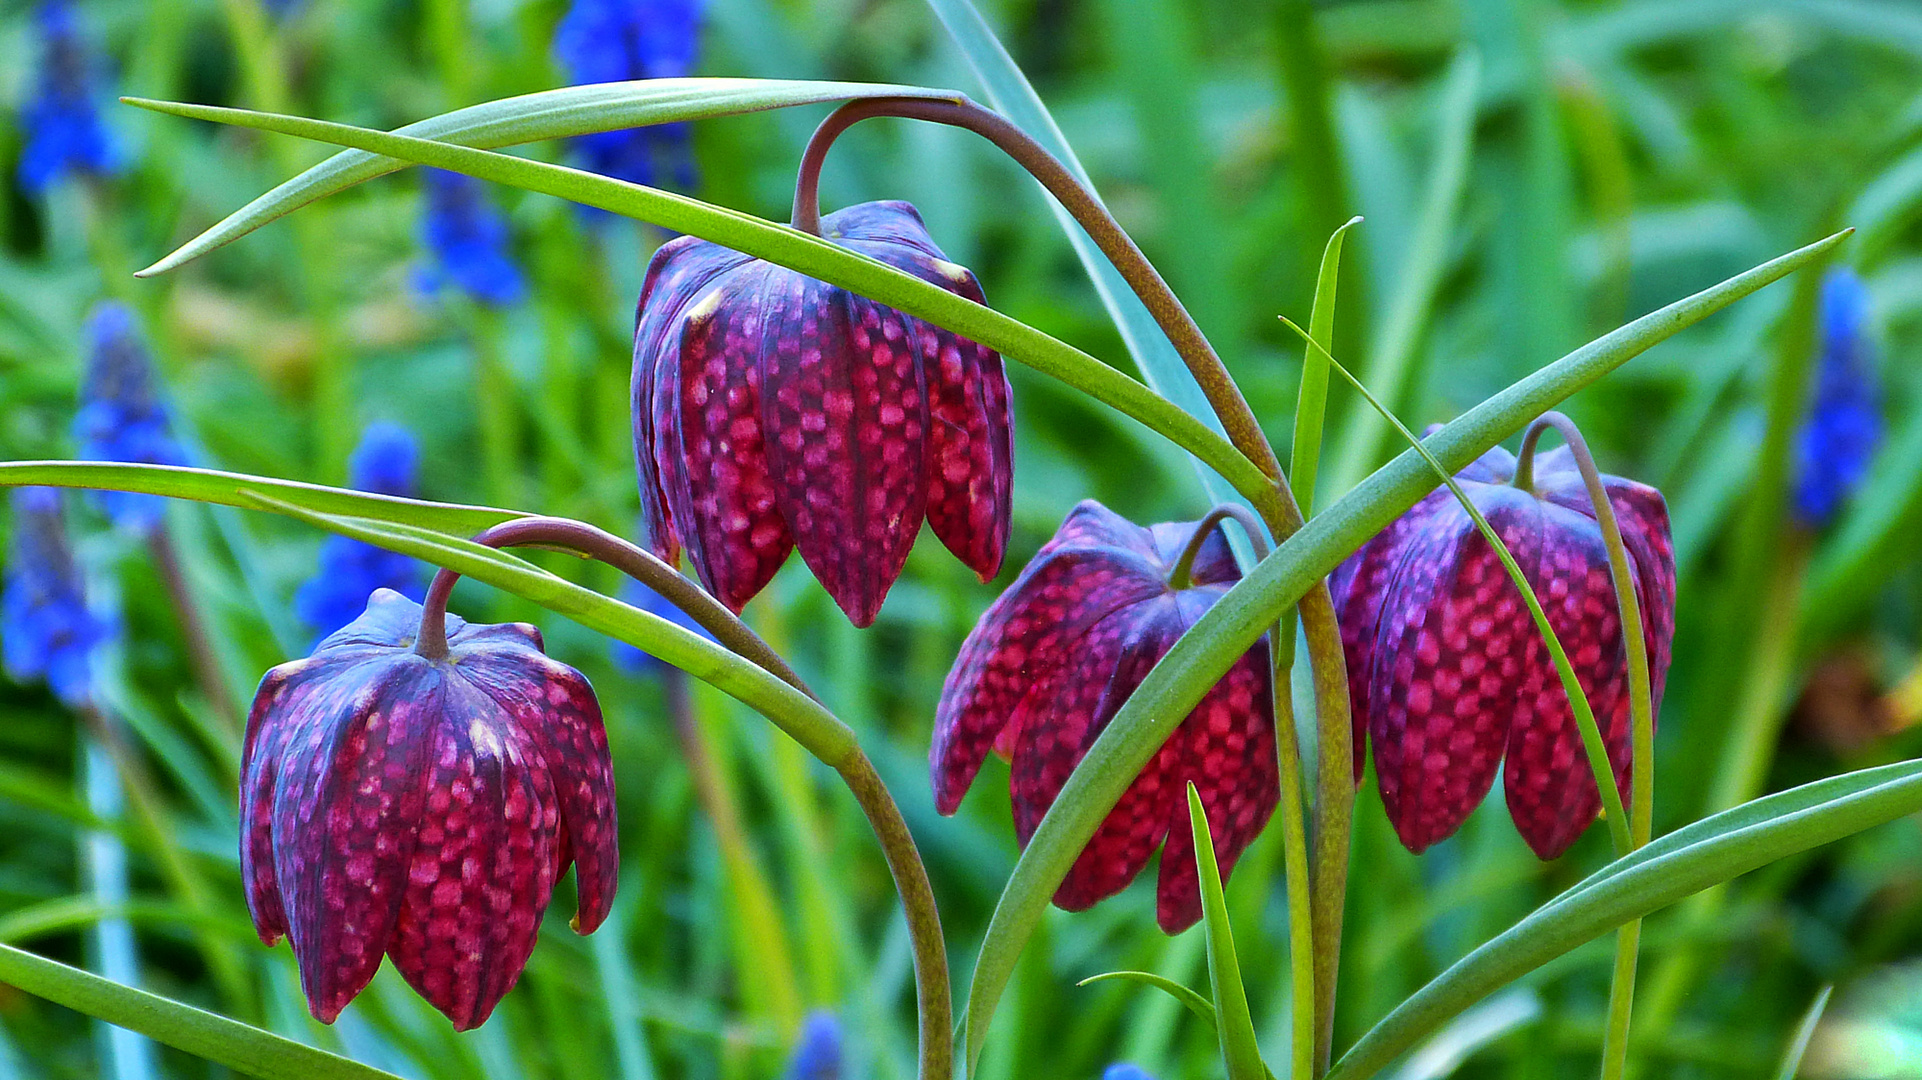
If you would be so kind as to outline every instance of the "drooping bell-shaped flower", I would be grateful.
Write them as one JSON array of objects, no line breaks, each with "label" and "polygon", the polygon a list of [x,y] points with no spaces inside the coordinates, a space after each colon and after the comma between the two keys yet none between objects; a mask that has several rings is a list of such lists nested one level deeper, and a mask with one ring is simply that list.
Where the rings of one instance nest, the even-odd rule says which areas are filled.
[{"label": "drooping bell-shaped flower", "polygon": [[110,634],[110,626],[88,607],[83,579],[67,538],[62,491],[51,487],[20,487],[11,492],[11,540],[5,575],[4,599],[0,599],[0,636],[6,672],[15,681],[26,682],[44,678],[57,697],[71,708],[86,705],[92,698],[92,650]]},{"label": "drooping bell-shaped flower", "polygon": [[[553,53],[572,85],[634,80],[685,77],[694,72],[704,0],[575,0],[554,31]],[[695,177],[689,125],[679,122],[583,135],[573,139],[582,169],[642,185],[654,185],[662,172],[683,189],[694,187]]]},{"label": "drooping bell-shaped flower", "polygon": [[[293,604],[297,617],[316,632],[316,643],[356,618],[365,607],[366,597],[381,589],[393,590],[418,601],[424,593],[424,566],[414,558],[349,537],[331,533],[322,541],[317,572],[296,591]],[[349,460],[350,484],[360,491],[403,497],[416,497],[419,447],[408,429],[387,420],[368,424]]]},{"label": "drooping bell-shaped flower", "polygon": [[425,169],[422,174],[425,199],[421,222],[421,240],[429,255],[429,262],[421,268],[417,283],[423,292],[431,294],[451,285],[478,303],[493,307],[508,307],[525,295],[524,279],[508,248],[510,235],[507,221],[487,197],[483,183],[469,176],[437,169]]},{"label": "drooping bell-shaped flower", "polygon": [[[186,464],[186,455],[172,433],[169,413],[160,396],[150,356],[141,338],[133,312],[123,304],[107,300],[94,307],[85,326],[90,351],[73,429],[81,460],[168,465]],[[157,495],[101,490],[92,495],[115,525],[141,533],[150,533],[164,518],[167,499]]]},{"label": "drooping bell-shaped flower", "polygon": [[[694,238],[682,237],[661,246],[651,262],[640,299],[632,387],[641,501],[653,551],[672,564],[683,544],[707,589],[736,612],[765,585],[795,548],[856,626],[871,624],[925,520],[945,545],[986,581],[999,570],[1009,531],[1011,468],[1009,387],[998,353],[817,279]],[[823,236],[979,303],[984,296],[972,273],[944,259],[912,207],[900,201],[851,206],[823,219]]]},{"label": "drooping bell-shaped flower", "polygon": [[99,111],[94,60],[82,36],[79,16],[65,0],[43,0],[35,14],[42,52],[32,94],[23,107],[20,119],[25,138],[16,172],[23,191],[37,195],[67,176],[106,176],[118,170],[120,163],[118,148],[102,122]]},{"label": "drooping bell-shaped flower", "polygon": [[842,1026],[832,1012],[818,1010],[809,1014],[804,1021],[791,1053],[784,1080],[842,1080],[844,1065]]},{"label": "drooping bell-shaped flower", "polygon": [[[930,753],[937,810],[954,814],[990,748],[1008,758],[1016,835],[1025,846],[1077,763],[1157,661],[1240,576],[1220,530],[1205,536],[1183,581],[1172,573],[1195,532],[1195,522],[1136,526],[1093,501],[1083,501],[968,636],[942,690]],[[1170,934],[1198,921],[1202,908],[1184,785],[1195,782],[1205,807],[1224,878],[1273,812],[1279,795],[1270,670],[1265,638],[1244,654],[1189,714],[1129,788],[1084,849],[1053,899],[1064,910],[1082,910],[1128,886],[1160,845],[1157,921]]]},{"label": "drooping bell-shaped flower", "polygon": [[1871,306],[1867,288],[1850,267],[1835,267],[1823,279],[1819,301],[1820,351],[1816,365],[1814,395],[1797,443],[1797,476],[1793,505],[1794,517],[1807,528],[1821,528],[1830,522],[1865,479],[1882,436],[1883,426],[1869,325]]},{"label": "drooping bell-shaped flower", "polygon": [[[1383,803],[1403,845],[1417,853],[1452,834],[1486,794],[1500,765],[1511,816],[1528,845],[1543,859],[1556,858],[1596,819],[1601,800],[1574,718],[1553,663],[1520,593],[1471,519],[1445,487],[1432,493],[1349,557],[1329,580],[1343,636],[1356,731],[1357,779],[1365,740],[1372,745]],[[1564,447],[1535,456],[1530,488],[1514,487],[1515,457],[1497,447],[1456,475],[1459,484],[1511,552],[1542,605],[1590,702],[1624,798],[1628,798],[1631,722],[1625,650],[1608,558],[1590,499],[1571,453]],[[1604,483],[1622,532],[1644,625],[1655,706],[1659,707],[1673,633],[1675,574],[1666,504],[1658,490],[1607,475]]]},{"label": "drooping bell-shaped flower", "polygon": [[384,953],[418,992],[464,1031],[482,1023],[517,980],[534,945],[552,888],[571,863],[577,867],[577,931],[592,932],[606,916],[616,887],[617,855],[613,776],[599,705],[585,677],[543,654],[539,631],[525,624],[474,625],[446,616],[447,657],[431,661],[413,648],[423,609],[395,592],[375,592],[361,617],[323,641],[310,657],[275,667],[261,683],[246,727],[241,780],[241,861],[250,910],[263,942],[290,937],[312,1014],[329,1023],[375,974]]}]

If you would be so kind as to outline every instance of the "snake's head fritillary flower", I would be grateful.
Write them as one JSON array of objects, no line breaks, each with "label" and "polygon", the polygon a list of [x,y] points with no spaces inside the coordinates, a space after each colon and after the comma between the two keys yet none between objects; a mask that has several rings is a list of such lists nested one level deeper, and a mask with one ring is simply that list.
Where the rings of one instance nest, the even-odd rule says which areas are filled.
[{"label": "snake's head fritillary flower", "polygon": [[791,1054],[784,1080],[840,1080],[844,1069],[843,1036],[841,1025],[833,1013],[821,1009],[810,1014],[804,1021]]},{"label": "snake's head fritillary flower", "polygon": [[[942,690],[930,753],[937,809],[953,814],[991,748],[1009,759],[1015,828],[1024,846],[1092,743],[1154,665],[1240,575],[1219,529],[1204,537],[1186,583],[1171,582],[1171,572],[1195,531],[1196,523],[1132,524],[1094,501],[1083,501],[987,612],[966,640]],[[1240,657],[1183,721],[1105,819],[1057,891],[1053,902],[1066,910],[1082,910],[1126,887],[1162,845],[1157,910],[1159,926],[1172,935],[1198,921],[1202,908],[1184,785],[1196,783],[1208,817],[1224,879],[1277,805],[1279,794],[1269,661],[1265,638]]]},{"label": "snake's head fritillary flower", "polygon": [[[706,588],[736,612],[770,580],[794,548],[856,626],[871,624],[926,519],[939,539],[986,582],[999,570],[1009,531],[1011,472],[1009,387],[998,353],[837,287],[689,236],[663,244],[652,259],[641,295],[634,353],[633,408],[643,514],[653,551],[672,564],[683,545]],[[851,206],[822,220],[824,237],[979,303],[984,296],[972,273],[942,257],[914,208],[900,201]]]},{"label": "snake's head fritillary flower", "polygon": [[65,0],[46,0],[38,8],[36,18],[42,52],[33,93],[21,111],[21,127],[25,134],[17,175],[23,190],[37,195],[69,175],[106,176],[118,170],[120,163],[118,148],[102,122],[97,106],[94,59],[82,36],[79,16]]},{"label": "snake's head fritillary flower", "polygon": [[1793,502],[1794,517],[1808,528],[1820,528],[1830,523],[1866,477],[1884,430],[1869,327],[1871,308],[1868,290],[1852,269],[1837,266],[1824,277],[1819,300],[1820,352],[1816,366],[1814,396],[1797,444],[1798,477]]},{"label": "snake's head fritillary flower", "polygon": [[[553,53],[572,85],[680,77],[692,74],[698,53],[703,0],[575,0],[554,31]],[[653,185],[663,171],[682,189],[692,188],[696,181],[689,127],[685,121],[577,136],[573,141],[581,166],[589,171],[643,185]]]},{"label": "snake's head fritillary flower", "polygon": [[0,601],[0,645],[4,646],[4,665],[9,676],[20,683],[44,678],[57,697],[72,708],[90,703],[92,692],[92,649],[110,634],[109,626],[88,607],[83,579],[67,538],[62,491],[51,487],[20,487],[11,492],[12,530],[3,597]]},{"label": "snake's head fritillary flower", "polygon": [[[179,465],[186,462],[186,455],[172,433],[169,412],[160,397],[150,355],[142,341],[133,312],[121,303],[109,301],[96,305],[85,323],[89,354],[73,430],[82,460],[144,464]],[[151,532],[164,518],[166,500],[158,495],[100,490],[92,495],[114,524],[141,533]]]},{"label": "snake's head fritillary flower", "polygon": [[492,307],[511,306],[525,294],[525,281],[508,248],[510,235],[507,221],[487,197],[483,183],[463,174],[430,168],[422,171],[425,205],[421,220],[421,238],[430,260],[418,277],[423,292],[432,293],[449,284],[479,303]]},{"label": "snake's head fritillary flower", "polygon": [[[423,596],[423,565],[410,557],[349,537],[331,534],[322,541],[317,571],[294,595],[294,609],[300,620],[316,631],[316,643],[354,619],[363,610],[368,596],[380,589],[391,589],[418,601]],[[409,430],[387,420],[368,424],[349,460],[350,484],[358,490],[402,497],[416,497],[419,447]]]},{"label": "snake's head fritillary flower", "polygon": [[526,624],[476,625],[446,616],[448,656],[431,661],[412,649],[422,608],[394,591],[375,592],[361,617],[324,640],[308,658],[276,667],[263,679],[248,719],[242,762],[240,852],[250,911],[263,942],[290,937],[313,1015],[330,1023],[374,975],[384,953],[413,988],[463,1030],[480,1025],[517,980],[533,947],[553,886],[571,863],[577,867],[577,931],[589,933],[605,919],[616,887],[617,857],[613,776],[600,709],[586,678],[543,654],[539,632]]},{"label": "snake's head fritillary flower", "polygon": [[[1559,856],[1596,819],[1601,800],[1574,718],[1551,659],[1520,594],[1484,537],[1450,492],[1443,487],[1421,501],[1347,559],[1330,580],[1342,632],[1355,720],[1357,774],[1365,741],[1372,743],[1383,804],[1404,846],[1417,853],[1452,834],[1488,791],[1500,765],[1511,816],[1529,846],[1544,860]],[[1457,474],[1458,483],[1512,553],[1560,640],[1594,711],[1622,794],[1627,799],[1631,728],[1626,652],[1603,536],[1572,454],[1564,447],[1535,456],[1530,490],[1514,487],[1515,457],[1498,447]],[[1675,598],[1675,572],[1666,504],[1658,490],[1607,475],[1603,480],[1620,526],[1643,619],[1657,711],[1670,656]]]}]

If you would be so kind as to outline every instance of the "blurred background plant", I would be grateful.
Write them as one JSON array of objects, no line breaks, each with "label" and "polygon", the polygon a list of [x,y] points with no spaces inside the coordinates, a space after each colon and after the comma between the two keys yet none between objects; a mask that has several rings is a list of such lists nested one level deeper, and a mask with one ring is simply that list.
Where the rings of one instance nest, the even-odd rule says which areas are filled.
[{"label": "blurred background plant", "polygon": [[[1901,0],[1012,0],[985,6],[1111,203],[1217,343],[1285,456],[1302,349],[1273,316],[1305,317],[1324,240],[1357,212],[1334,350],[1415,426],[1446,418],[1600,331],[1846,223],[1851,270],[1798,277],[1685,334],[1567,404],[1607,470],[1662,486],[1674,515],[1680,619],[1658,753],[1658,832],[1765,791],[1922,751],[1922,364],[1922,12]],[[626,400],[633,303],[659,230],[445,174],[410,171],[317,205],[173,276],[136,283],[130,273],[321,154],[294,140],[159,118],[110,104],[116,93],[293,111],[387,128],[461,105],[581,80],[681,75],[871,79],[981,89],[922,0],[103,0],[0,3],[0,455],[170,461],[570,515],[627,533],[636,511]],[[255,678],[358,609],[327,594],[346,579],[420,588],[417,570],[277,518],[185,505],[55,498],[70,549],[36,493],[11,512],[0,738],[0,937],[415,1077],[687,1077],[912,1076],[911,956],[890,883],[855,807],[798,748],[704,685],[668,675],[561,619],[540,619],[551,649],[600,688],[618,769],[626,880],[606,929],[582,940],[555,914],[521,984],[484,1028],[458,1037],[387,970],[332,1029],[308,1020],[288,950],[260,948],[247,925],[235,857],[238,720]],[[1634,1042],[1646,1076],[1721,1077],[1771,1071],[1822,986],[1838,987],[1804,1064],[1805,1076],[1922,1076],[1922,833],[1911,819],[1782,863],[1650,920]],[[935,696],[962,637],[996,592],[923,542],[871,631],[852,630],[796,560],[747,614],[869,745],[922,844],[962,970],[1015,856],[1006,801],[990,790],[949,820],[935,815],[924,766]],[[1215,1036],[1170,999],[1081,977],[1125,966],[1195,983],[1205,962],[1200,934],[1161,938],[1148,880],[1079,916],[1050,911],[991,1034],[984,1077],[1047,1076],[1213,1074]],[[929,125],[862,124],[822,178],[825,204],[911,198],[950,257],[977,270],[995,306],[1120,365],[1129,354],[1033,185],[971,135]],[[1500,814],[1481,814],[1419,861],[1398,846],[1376,800],[1361,802],[1337,1045],[1470,948],[1607,859],[1607,837],[1593,829],[1562,862],[1539,864]],[[1019,413],[1011,577],[1077,500],[1093,496],[1135,521],[1195,518],[1207,507],[1179,453],[1056,383],[1012,365]],[[1555,1076],[1591,1069],[1601,1038],[1611,955],[1596,942],[1467,1014],[1403,1064],[1399,1076]],[[823,106],[592,138],[530,152],[784,218],[800,148]],[[0,1076],[201,1076],[210,1067],[0,987]],[[1288,985],[1277,829],[1254,845],[1228,890],[1252,1006],[1269,1061],[1286,1061]],[[1320,506],[1388,456],[1390,432],[1337,387]],[[463,583],[454,608],[481,618],[533,618],[538,609]],[[613,590],[606,568],[540,555],[549,568]]]}]

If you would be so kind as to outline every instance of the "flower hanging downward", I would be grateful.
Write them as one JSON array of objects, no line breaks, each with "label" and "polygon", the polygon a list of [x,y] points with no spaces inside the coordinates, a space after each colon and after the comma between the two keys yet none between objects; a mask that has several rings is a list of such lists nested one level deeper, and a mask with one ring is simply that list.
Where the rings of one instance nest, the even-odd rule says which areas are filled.
[{"label": "flower hanging downward", "polygon": [[584,676],[544,655],[538,630],[524,624],[474,625],[446,616],[446,656],[430,660],[413,649],[423,608],[393,591],[380,590],[360,618],[324,640],[309,658],[280,665],[264,677],[248,720],[242,763],[241,858],[250,909],[263,942],[290,936],[311,1010],[327,1023],[372,979],[384,952],[412,986],[462,1030],[479,1026],[517,980],[533,947],[554,883],[571,862],[577,864],[577,931],[589,933],[606,917],[616,887],[617,857],[613,777],[599,706]]},{"label": "flower hanging downward", "polygon": [[[1008,383],[997,353],[837,287],[689,236],[662,245],[652,260],[640,298],[632,387],[641,501],[653,551],[672,564],[683,544],[707,589],[737,613],[770,579],[795,547],[857,627],[871,624],[926,518],[937,536],[985,581],[999,570],[1009,530],[1011,467]],[[823,233],[837,243],[978,302],[984,297],[972,274],[943,258],[911,205],[878,201],[851,207],[823,219]]]},{"label": "flower hanging downward", "polygon": [[[1372,741],[1383,804],[1404,846],[1417,853],[1452,834],[1486,794],[1502,761],[1507,804],[1518,830],[1541,859],[1557,858],[1596,818],[1601,799],[1574,718],[1551,659],[1520,594],[1475,524],[1445,487],[1429,495],[1352,555],[1329,581],[1342,630],[1354,712],[1357,779],[1364,737]],[[1531,481],[1518,488],[1516,457],[1497,447],[1456,475],[1461,487],[1506,545],[1537,595],[1590,701],[1621,791],[1627,801],[1631,724],[1624,644],[1607,555],[1587,490],[1571,453],[1564,447],[1534,457]],[[1605,475],[1602,479],[1620,525],[1643,619],[1655,706],[1658,710],[1673,634],[1675,575],[1665,500],[1655,488]]]},{"label": "flower hanging downward", "polygon": [[[966,640],[943,689],[930,752],[937,809],[953,814],[991,748],[1010,759],[1015,828],[1024,846],[1088,748],[1159,659],[1240,576],[1220,530],[1196,538],[1195,522],[1135,526],[1094,501],[1083,501],[987,613]],[[1164,839],[1158,890],[1157,921],[1167,933],[1176,933],[1198,921],[1202,909],[1184,785],[1194,781],[1206,808],[1224,878],[1277,806],[1279,791],[1269,662],[1265,637],[1236,661],[1169,738],[1097,830],[1053,898],[1060,908],[1080,911],[1126,887]],[[1178,565],[1193,539],[1192,566]]]}]

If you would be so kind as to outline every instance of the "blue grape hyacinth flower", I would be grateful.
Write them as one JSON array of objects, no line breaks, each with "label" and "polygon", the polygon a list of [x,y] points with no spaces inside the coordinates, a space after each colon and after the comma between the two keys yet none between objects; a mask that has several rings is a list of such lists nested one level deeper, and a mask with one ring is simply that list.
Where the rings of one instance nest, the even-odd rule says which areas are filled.
[{"label": "blue grape hyacinth flower", "polygon": [[525,293],[524,277],[508,250],[509,226],[500,212],[487,198],[481,182],[463,174],[434,169],[423,170],[424,210],[421,221],[421,239],[430,256],[418,282],[423,292],[432,293],[451,285],[479,303],[503,308],[517,302]]},{"label": "blue grape hyacinth flower", "polygon": [[1103,1073],[1102,1080],[1155,1080],[1150,1074],[1138,1066],[1123,1062],[1117,1062],[1109,1066]]},{"label": "blue grape hyacinth flower", "polygon": [[[294,605],[297,616],[316,631],[316,643],[361,615],[372,592],[385,587],[419,602],[424,597],[424,567],[413,558],[348,537],[332,534],[323,541],[317,573],[296,591]],[[350,459],[350,484],[358,490],[410,498],[416,494],[419,448],[411,432],[396,423],[380,421],[368,425]]]},{"label": "blue grape hyacinth flower", "polygon": [[101,120],[93,70],[93,58],[83,38],[78,15],[62,0],[47,0],[37,9],[36,18],[42,53],[32,94],[21,111],[21,125],[26,135],[17,174],[21,188],[30,194],[39,194],[69,175],[105,176],[116,172],[121,161],[117,145]]},{"label": "blue grape hyacinth flower", "polygon": [[[169,465],[185,465],[186,455],[172,433],[168,411],[160,397],[149,354],[141,339],[133,311],[118,302],[100,302],[90,314],[85,327],[90,352],[73,429],[81,460]],[[166,499],[143,493],[105,491],[93,493],[98,505],[117,526],[144,533],[153,531],[164,518]]]},{"label": "blue grape hyacinth flower", "polygon": [[[698,53],[702,0],[576,0],[556,28],[552,51],[573,85],[655,78],[682,78],[692,73]],[[695,183],[689,128],[684,122],[583,135],[573,140],[583,169],[639,184],[650,185],[664,172],[677,187],[691,188]]]},{"label": "blue grape hyacinth flower", "polygon": [[1869,326],[1871,302],[1867,288],[1851,268],[1837,266],[1823,279],[1819,303],[1820,345],[1813,400],[1796,445],[1798,474],[1793,505],[1795,519],[1808,528],[1820,528],[1830,523],[1866,477],[1882,435],[1883,427]]},{"label": "blue grape hyacinth flower", "polygon": [[805,1020],[795,1043],[784,1080],[839,1080],[843,1073],[842,1028],[833,1013],[824,1010],[811,1013]]},{"label": "blue grape hyacinth flower", "polygon": [[88,608],[82,576],[67,539],[62,492],[50,487],[22,487],[12,491],[12,534],[0,612],[0,635],[3,639],[4,665],[9,676],[20,683],[44,679],[59,699],[76,709],[89,703],[92,696],[92,649],[110,635],[110,626]]}]

